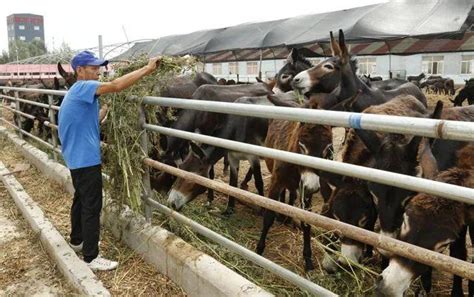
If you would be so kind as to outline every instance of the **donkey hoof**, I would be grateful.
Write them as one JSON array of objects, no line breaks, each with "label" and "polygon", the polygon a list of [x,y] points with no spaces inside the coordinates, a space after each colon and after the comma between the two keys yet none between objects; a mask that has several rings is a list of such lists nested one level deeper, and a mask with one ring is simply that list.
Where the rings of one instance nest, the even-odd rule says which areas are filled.
[{"label": "donkey hoof", "polygon": [[232,208],[227,208],[223,213],[222,211],[222,215],[226,217],[230,217],[233,213],[234,215],[234,209]]},{"label": "donkey hoof", "polygon": [[246,184],[241,184],[240,187],[240,189],[247,191],[248,189],[248,185]]},{"label": "donkey hoof", "polygon": [[314,270],[314,266],[312,262],[306,262],[305,267],[305,271],[308,272],[312,270]]}]

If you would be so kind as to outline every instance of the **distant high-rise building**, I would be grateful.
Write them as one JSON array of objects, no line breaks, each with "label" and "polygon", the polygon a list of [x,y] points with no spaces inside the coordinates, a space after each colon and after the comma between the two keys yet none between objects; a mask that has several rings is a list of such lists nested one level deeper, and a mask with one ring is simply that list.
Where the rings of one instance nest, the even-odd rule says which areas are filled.
[{"label": "distant high-rise building", "polygon": [[43,16],[39,15],[24,13],[26,14],[13,14],[8,16],[7,19],[8,41],[20,40],[28,42],[35,40],[39,40],[45,43],[44,32],[44,23]]}]

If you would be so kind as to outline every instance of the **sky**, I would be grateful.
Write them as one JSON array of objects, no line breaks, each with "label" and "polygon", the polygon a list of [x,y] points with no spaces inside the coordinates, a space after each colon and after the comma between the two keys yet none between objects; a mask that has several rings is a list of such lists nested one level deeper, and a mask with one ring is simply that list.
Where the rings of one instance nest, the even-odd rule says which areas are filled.
[{"label": "sky", "polygon": [[246,0],[232,1],[212,1],[208,0],[190,1],[149,1],[140,0],[126,1],[94,0],[62,1],[44,0],[11,0],[2,2],[0,13],[0,51],[8,49],[6,17],[15,13],[29,13],[43,15],[44,19],[46,45],[49,50],[59,48],[64,41],[73,49],[80,49],[98,46],[98,35],[102,35],[104,45],[119,43],[142,39],[152,39],[169,35],[189,33],[200,30],[227,27],[244,23],[273,20],[302,15],[320,13],[339,10],[385,2],[387,0],[360,0],[356,1],[342,0],[323,1],[307,0],[300,0],[295,2]]}]

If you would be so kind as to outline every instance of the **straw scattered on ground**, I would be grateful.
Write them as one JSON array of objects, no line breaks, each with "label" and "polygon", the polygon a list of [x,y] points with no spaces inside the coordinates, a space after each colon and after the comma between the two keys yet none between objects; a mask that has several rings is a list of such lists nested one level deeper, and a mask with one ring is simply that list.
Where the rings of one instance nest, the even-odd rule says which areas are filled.
[{"label": "straw scattered on ground", "polygon": [[[114,238],[110,232],[102,228],[101,235],[100,252],[104,257],[120,261],[118,270],[107,272],[97,272],[96,274],[110,292],[115,296],[186,296],[183,290],[166,277],[156,271],[154,267],[148,264],[136,253]],[[22,184],[26,191],[41,208],[47,217],[64,237],[67,241],[70,230],[69,213],[72,200],[72,196],[63,190],[60,185],[49,180],[33,166],[26,171],[15,175],[18,181]],[[11,143],[5,140],[0,140],[0,159],[11,171],[15,163],[28,163],[15,148]],[[45,270],[54,269],[53,264],[46,264]],[[34,253],[34,249],[25,248],[25,253]],[[32,267],[43,267],[36,264],[32,262]]]}]

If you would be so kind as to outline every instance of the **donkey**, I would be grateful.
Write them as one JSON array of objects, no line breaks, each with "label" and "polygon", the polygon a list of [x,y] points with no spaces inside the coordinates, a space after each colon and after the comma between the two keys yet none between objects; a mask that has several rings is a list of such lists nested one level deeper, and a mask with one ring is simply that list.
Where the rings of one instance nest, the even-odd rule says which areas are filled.
[{"label": "donkey", "polygon": [[[471,240],[474,244],[474,206],[464,203],[423,193],[419,193],[408,202],[401,227],[400,240],[442,253],[450,245],[450,255],[462,260],[466,260],[467,253],[466,246],[466,233],[469,226]],[[468,145],[458,152],[460,162],[457,166],[438,173],[438,163],[431,151],[428,141],[424,141],[419,157],[424,177],[451,184],[474,188],[474,164],[472,156],[474,152],[474,145]],[[380,295],[389,296],[402,296],[415,278],[429,270],[428,266],[399,256],[395,256],[390,259],[390,264],[382,273],[377,285],[377,291]],[[463,296],[462,278],[454,275],[451,296]],[[469,291],[468,296],[474,296],[474,282],[469,280]],[[468,158],[461,158],[464,154]]]},{"label": "donkey", "polygon": [[[332,86],[337,85],[324,100],[320,104],[320,108],[325,109],[336,109],[343,110],[349,108],[349,111],[361,112],[366,108],[372,105],[377,105],[388,101],[399,95],[403,94],[412,95],[426,106],[426,98],[419,88],[410,83],[403,84],[397,88],[390,90],[383,90],[369,87],[364,83],[360,79],[356,74],[357,69],[356,64],[348,50],[345,41],[343,31],[339,29],[339,44],[335,40],[331,31],[330,33],[331,41],[332,57],[307,70],[302,72],[295,77],[293,81],[293,87],[301,92],[309,94],[323,91],[321,86],[328,85],[328,80],[332,81]],[[348,100],[354,96],[360,89],[362,93],[350,106],[340,104],[344,101]]]},{"label": "donkey", "polygon": [[[374,157],[375,161],[374,168],[414,176],[418,174],[417,167],[418,163],[416,158],[420,142],[422,137],[416,136],[411,138],[403,137],[393,134],[387,136],[380,140],[374,132],[365,130],[356,130],[357,134]],[[377,207],[381,230],[384,235],[396,238],[398,234],[398,230],[402,223],[402,218],[404,207],[413,194],[412,191],[381,184],[369,182],[368,185]],[[455,165],[458,161],[455,153],[467,144],[459,141],[443,140],[434,141],[432,150],[438,162],[438,166],[441,170],[445,170]],[[438,117],[444,120],[474,121],[474,107],[454,108],[445,109],[441,113],[442,105],[438,103],[437,107],[431,117]]]},{"label": "donkey", "polygon": [[[265,144],[268,147],[275,148],[301,154],[318,157],[326,157],[332,144],[332,129],[328,126],[305,123],[273,120],[270,125]],[[311,205],[312,195],[319,190],[320,185],[319,176],[315,170],[276,160],[266,159],[267,167],[272,174],[268,197],[274,200],[277,200],[282,197],[287,189],[290,193],[290,205],[295,201],[298,188],[301,188],[300,194],[302,199],[303,209],[310,209]],[[262,233],[256,249],[257,253],[261,255],[264,251],[267,234],[273,223],[276,215],[274,211],[266,209],[264,213]],[[303,230],[304,244],[303,253],[306,271],[314,269],[312,261],[312,255],[310,239],[311,226],[302,222],[301,226]],[[313,98],[299,107],[310,108],[318,108],[318,103],[324,95],[319,93],[319,96]],[[269,95],[270,100],[274,99]]]},{"label": "donkey", "polygon": [[467,80],[465,85],[453,100],[449,100],[454,103],[454,106],[462,106],[463,102],[467,99],[468,101],[468,105],[470,105],[474,104],[474,79],[472,79],[468,81]]},{"label": "donkey", "polygon": [[[240,160],[248,160],[251,165],[250,169],[243,184],[246,184],[253,174],[259,195],[264,196],[264,186],[261,174],[260,163],[259,157],[238,152],[229,151],[222,148],[211,146],[207,146],[203,149],[191,142],[191,150],[182,164],[178,165],[179,168],[187,171],[196,173],[200,175],[212,178],[212,174],[211,169],[216,162],[226,155],[229,157],[230,171],[229,185],[233,186],[237,186],[239,165]],[[262,118],[233,115],[228,115],[224,120],[223,127],[212,135],[221,138],[257,145],[262,145],[267,134],[268,126],[268,120]],[[184,179],[178,178],[174,184],[168,197],[168,202],[174,209],[179,210],[187,203],[191,201],[206,190],[204,187],[188,181]],[[264,105],[272,105],[264,95],[260,97],[241,97],[233,102],[237,103]],[[235,198],[229,197],[228,205],[223,214],[228,216],[234,213],[235,205]],[[296,98],[283,94],[279,94],[286,100],[295,100]],[[213,198],[208,196],[209,201]]]},{"label": "donkey", "polygon": [[[373,230],[377,215],[376,207],[372,199],[366,182],[355,178],[348,177],[327,173],[322,173],[322,176],[326,178],[332,189],[332,192],[328,204],[328,211],[323,214],[334,219],[360,227],[369,230]],[[421,102],[412,96],[404,95],[395,98],[383,104],[372,106],[363,111],[363,113],[418,117],[426,117],[428,112]],[[346,139],[342,148],[342,162],[369,167],[375,167],[375,162],[374,156],[358,136],[355,129],[350,129],[347,134]],[[365,246],[364,244],[342,236],[341,241],[341,257],[336,261],[342,265],[346,264],[346,258],[357,263],[362,257]],[[324,268],[329,272],[334,272],[337,268],[337,264],[326,255],[323,264]],[[383,133],[373,133],[379,140],[383,138]],[[370,256],[371,252],[371,248],[366,246],[366,255]]]}]

